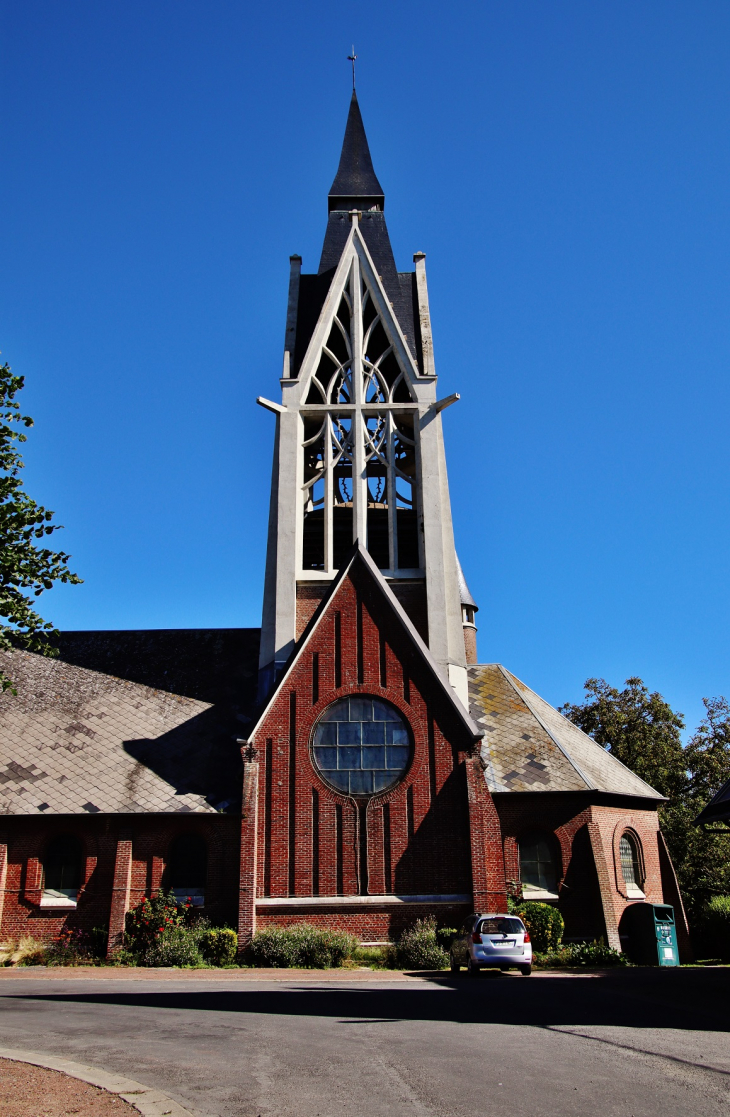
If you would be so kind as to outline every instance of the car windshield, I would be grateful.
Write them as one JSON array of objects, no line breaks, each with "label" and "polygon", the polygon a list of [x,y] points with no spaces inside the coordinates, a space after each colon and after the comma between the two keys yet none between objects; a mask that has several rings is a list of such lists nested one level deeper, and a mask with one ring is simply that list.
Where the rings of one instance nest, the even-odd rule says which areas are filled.
[{"label": "car windshield", "polygon": [[480,932],[484,934],[498,934],[507,935],[522,934],[524,931],[523,923],[518,919],[513,917],[495,917],[482,920],[480,928]]}]

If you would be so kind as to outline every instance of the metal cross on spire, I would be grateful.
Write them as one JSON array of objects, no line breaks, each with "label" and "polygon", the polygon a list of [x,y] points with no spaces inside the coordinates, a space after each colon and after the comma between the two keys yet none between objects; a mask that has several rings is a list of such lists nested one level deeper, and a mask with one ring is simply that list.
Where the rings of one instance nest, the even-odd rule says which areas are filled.
[{"label": "metal cross on spire", "polygon": [[354,43],[352,46],[352,52],[348,59],[352,65],[352,70],[353,90],[355,90],[355,63],[358,56],[355,54]]}]

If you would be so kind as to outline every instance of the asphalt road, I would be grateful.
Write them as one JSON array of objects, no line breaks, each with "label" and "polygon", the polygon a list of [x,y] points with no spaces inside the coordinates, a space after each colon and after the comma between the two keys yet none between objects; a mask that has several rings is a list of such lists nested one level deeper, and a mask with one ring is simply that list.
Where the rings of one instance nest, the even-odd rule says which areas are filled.
[{"label": "asphalt road", "polygon": [[266,980],[200,975],[162,980],[23,975],[0,980],[0,1044],[70,1057],[162,1088],[200,1117],[473,1117],[571,1117],[679,1117],[726,1114],[730,1091],[730,969],[615,972],[601,976],[506,975],[409,980],[307,979]]}]

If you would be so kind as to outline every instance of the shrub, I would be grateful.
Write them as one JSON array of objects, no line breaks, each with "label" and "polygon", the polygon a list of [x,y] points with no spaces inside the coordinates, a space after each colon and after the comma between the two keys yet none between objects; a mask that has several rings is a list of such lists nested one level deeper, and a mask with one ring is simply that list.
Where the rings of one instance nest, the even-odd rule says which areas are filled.
[{"label": "shrub", "polygon": [[358,946],[351,957],[351,961],[362,966],[369,966],[375,969],[395,968],[395,946],[391,942],[383,945],[365,947]]},{"label": "shrub", "polygon": [[70,929],[66,928],[60,932],[58,938],[48,945],[46,952],[46,959],[49,965],[73,966],[96,962],[90,940],[89,935],[78,929]]},{"label": "shrub", "polygon": [[207,933],[207,928],[202,928],[196,925],[188,926],[180,924],[165,930],[148,946],[143,956],[144,965],[153,967],[200,966],[204,964],[204,959],[200,949],[202,937]]},{"label": "shrub", "polygon": [[724,960],[730,959],[730,896],[724,895],[713,896],[706,905],[704,913],[704,923],[707,941],[711,951]]},{"label": "shrub", "polygon": [[630,964],[627,956],[607,946],[602,938],[592,943],[582,943],[570,944],[557,950],[537,955],[534,960],[538,966],[551,968],[560,967],[575,967],[580,966],[602,968],[608,966],[620,966]]},{"label": "shrub", "polygon": [[104,960],[106,957],[108,943],[109,929],[108,925],[93,927],[88,937],[90,953],[95,959]]},{"label": "shrub", "polygon": [[137,956],[127,949],[122,947],[113,951],[108,959],[107,964],[111,966],[138,966],[138,961]]},{"label": "shrub", "polygon": [[534,951],[540,953],[558,950],[561,942],[564,929],[564,921],[559,911],[550,905],[532,901],[525,901],[515,905],[514,911],[524,922],[528,930]]},{"label": "shrub", "polygon": [[262,967],[285,968],[293,964],[291,960],[292,954],[290,939],[284,928],[264,928],[255,934],[249,943],[247,951],[249,958],[253,965]]},{"label": "shrub", "polygon": [[206,961],[215,966],[224,966],[234,964],[238,949],[238,937],[236,931],[230,928],[207,928],[201,937],[200,946],[202,954]]},{"label": "shrub", "polygon": [[145,897],[138,906],[127,914],[125,924],[125,936],[124,947],[135,959],[138,965],[161,967],[170,966],[199,966],[205,964],[201,945],[210,927],[206,919],[195,916],[191,905],[179,903],[172,892],[161,891],[153,897]]},{"label": "shrub", "polygon": [[161,936],[184,923],[188,905],[180,905],[171,891],[166,893],[162,890],[153,897],[144,897],[138,906],[126,914],[125,923],[125,946],[142,959]]},{"label": "shrub", "polygon": [[436,936],[438,944],[448,953],[453,941],[458,935],[458,929],[454,928],[440,928],[436,930]]},{"label": "shrub", "polygon": [[45,964],[47,947],[30,936],[22,936],[18,939],[11,938],[0,944],[0,965],[21,965],[19,966]]},{"label": "shrub", "polygon": [[344,960],[350,957],[357,947],[357,938],[348,934],[320,929],[302,922],[287,928],[266,928],[256,933],[249,944],[248,957],[255,966],[285,968],[290,967],[313,968],[327,968],[341,966]]},{"label": "shrub", "polygon": [[398,965],[403,969],[416,970],[431,970],[445,968],[448,963],[448,952],[438,943],[435,919],[418,919],[414,925],[403,933],[396,947],[396,957]]}]

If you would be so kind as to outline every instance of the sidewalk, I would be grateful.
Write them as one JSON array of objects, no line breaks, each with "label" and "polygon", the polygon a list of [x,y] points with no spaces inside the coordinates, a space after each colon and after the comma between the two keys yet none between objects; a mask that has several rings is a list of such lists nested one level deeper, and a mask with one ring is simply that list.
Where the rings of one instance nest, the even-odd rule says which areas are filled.
[{"label": "sidewalk", "polygon": [[[367,967],[358,968],[308,969],[282,968],[214,968],[196,969],[111,966],[29,966],[25,967],[0,967],[0,981],[12,978],[45,978],[55,980],[86,978],[94,980],[109,979],[124,981],[145,980],[237,981],[300,982],[342,981],[407,982],[419,983],[438,981],[468,981],[466,972],[455,978],[448,970],[426,971],[374,970]],[[548,977],[554,978],[593,977],[604,976],[609,970],[534,970],[530,980]],[[526,980],[516,971],[510,971],[506,976]]]}]

